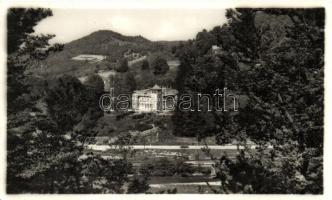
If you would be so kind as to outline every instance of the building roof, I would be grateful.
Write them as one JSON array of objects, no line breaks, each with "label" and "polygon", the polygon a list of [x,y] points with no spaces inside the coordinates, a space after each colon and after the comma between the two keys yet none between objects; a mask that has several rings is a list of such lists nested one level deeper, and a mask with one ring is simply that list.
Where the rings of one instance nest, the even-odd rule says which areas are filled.
[{"label": "building roof", "polygon": [[178,90],[170,88],[162,88],[158,85],[157,84],[155,85],[151,88],[144,89],[140,90],[136,90],[132,93],[141,94],[145,94],[151,91],[152,90],[162,90],[162,94],[163,96],[176,95],[178,94]]},{"label": "building roof", "polygon": [[151,89],[156,90],[161,90],[161,87],[159,85],[155,84]]}]

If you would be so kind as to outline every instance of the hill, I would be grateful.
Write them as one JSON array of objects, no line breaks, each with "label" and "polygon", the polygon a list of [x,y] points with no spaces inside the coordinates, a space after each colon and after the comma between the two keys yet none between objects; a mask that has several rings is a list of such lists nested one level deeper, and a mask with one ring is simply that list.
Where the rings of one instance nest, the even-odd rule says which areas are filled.
[{"label": "hill", "polygon": [[[65,44],[64,50],[58,53],[51,55],[35,69],[35,73],[45,76],[55,76],[64,74],[68,74],[78,76],[86,75],[93,72],[97,69],[102,69],[111,68],[119,59],[124,57],[124,52],[136,53],[148,56],[154,53],[162,53],[167,58],[172,58],[171,50],[172,46],[178,42],[169,42],[165,41],[159,42],[153,42],[141,36],[126,36],[110,30],[101,30],[92,33],[84,37]],[[106,56],[106,59],[98,62],[91,62],[84,60],[74,60],[71,58],[84,54],[101,55]]]},{"label": "hill", "polygon": [[125,51],[129,49],[139,52],[143,52],[148,50],[152,47],[152,42],[141,36],[125,36],[119,33],[114,32],[109,30],[101,30],[79,39],[71,42],[66,45],[66,50],[62,53],[69,53],[73,55],[78,54],[99,54],[103,55],[112,56],[112,57],[121,55]]}]

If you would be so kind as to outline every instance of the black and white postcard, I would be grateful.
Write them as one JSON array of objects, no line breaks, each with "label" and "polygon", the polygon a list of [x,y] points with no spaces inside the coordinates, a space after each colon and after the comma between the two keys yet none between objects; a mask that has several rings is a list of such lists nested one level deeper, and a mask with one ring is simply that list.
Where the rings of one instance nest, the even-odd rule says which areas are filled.
[{"label": "black and white postcard", "polygon": [[224,5],[220,2],[193,1],[191,7],[189,1],[169,2],[170,8],[157,5],[168,5],[167,1],[124,1],[118,5],[103,1],[36,2],[38,1],[8,3],[2,8],[3,22],[3,62],[1,66],[2,130],[1,143],[2,153],[1,200],[21,198],[25,197],[42,199],[52,197],[67,198],[92,194],[91,199],[114,198],[109,194],[146,194],[142,198],[159,198],[172,193],[169,198],[179,199],[178,194],[194,194],[196,199],[208,194],[215,194],[210,198],[238,197],[244,199],[263,194],[271,196],[283,194],[282,198],[324,198],[329,192],[328,182],[332,179],[329,172],[331,138],[328,134],[327,108],[328,78],[327,64],[329,43],[327,2],[288,4],[241,3]]}]

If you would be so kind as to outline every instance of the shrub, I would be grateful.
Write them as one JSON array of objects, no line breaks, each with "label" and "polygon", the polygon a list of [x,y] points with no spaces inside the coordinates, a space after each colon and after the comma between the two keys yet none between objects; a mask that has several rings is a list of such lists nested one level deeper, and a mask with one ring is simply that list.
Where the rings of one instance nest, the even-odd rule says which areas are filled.
[{"label": "shrub", "polygon": [[141,123],[139,123],[135,125],[135,130],[139,131],[143,131],[148,130],[153,128],[153,126],[149,124]]},{"label": "shrub", "polygon": [[127,72],[129,67],[128,66],[128,60],[126,59],[120,59],[120,62],[119,60],[115,68],[116,71],[121,73],[126,72]]},{"label": "shrub", "polygon": [[156,75],[162,75],[167,73],[169,69],[169,67],[166,60],[164,58],[158,57],[154,59],[152,63],[153,73]]}]

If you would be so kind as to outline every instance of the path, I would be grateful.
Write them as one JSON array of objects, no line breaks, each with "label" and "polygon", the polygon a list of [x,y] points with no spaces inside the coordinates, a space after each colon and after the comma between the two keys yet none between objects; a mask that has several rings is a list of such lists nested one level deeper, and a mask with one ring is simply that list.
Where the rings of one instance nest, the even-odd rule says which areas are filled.
[{"label": "path", "polygon": [[[134,145],[133,146],[127,146],[137,150],[147,150],[151,149],[160,150],[199,150],[206,147],[203,145],[155,145]],[[230,145],[208,145],[209,149],[216,150],[231,150],[244,149],[244,146]],[[99,151],[105,151],[118,148],[118,146],[114,145],[113,146],[109,145],[99,145],[91,144],[86,147],[88,149]],[[252,145],[251,144],[250,149],[256,149],[257,145]],[[272,149],[272,146],[267,147]]]}]

